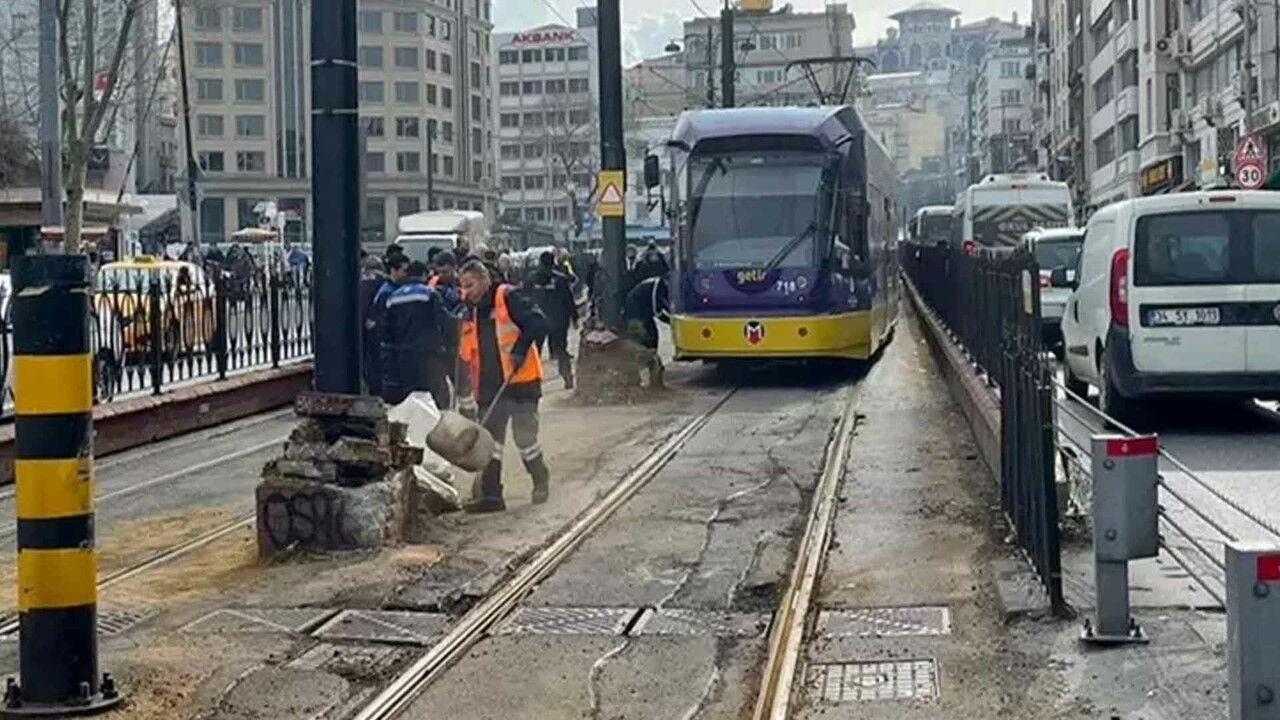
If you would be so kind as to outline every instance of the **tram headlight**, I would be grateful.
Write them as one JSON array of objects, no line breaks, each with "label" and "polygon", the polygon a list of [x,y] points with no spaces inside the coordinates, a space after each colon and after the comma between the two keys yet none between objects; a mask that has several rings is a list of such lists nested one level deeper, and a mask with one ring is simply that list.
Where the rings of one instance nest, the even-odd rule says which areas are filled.
[{"label": "tram headlight", "polygon": [[801,275],[796,278],[795,282],[796,286],[799,290],[803,290],[807,288],[808,284],[808,280],[806,276]]}]

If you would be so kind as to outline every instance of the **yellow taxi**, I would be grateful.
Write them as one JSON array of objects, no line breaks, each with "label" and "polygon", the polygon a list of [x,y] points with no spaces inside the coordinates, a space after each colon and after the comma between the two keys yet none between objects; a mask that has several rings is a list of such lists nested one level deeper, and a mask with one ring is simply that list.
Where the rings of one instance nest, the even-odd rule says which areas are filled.
[{"label": "yellow taxi", "polygon": [[151,285],[157,282],[159,290],[161,347],[165,359],[206,351],[214,341],[216,322],[216,290],[201,268],[193,263],[138,256],[102,265],[96,273],[94,305],[99,346],[111,348],[122,356],[126,363],[138,362],[151,353]]}]

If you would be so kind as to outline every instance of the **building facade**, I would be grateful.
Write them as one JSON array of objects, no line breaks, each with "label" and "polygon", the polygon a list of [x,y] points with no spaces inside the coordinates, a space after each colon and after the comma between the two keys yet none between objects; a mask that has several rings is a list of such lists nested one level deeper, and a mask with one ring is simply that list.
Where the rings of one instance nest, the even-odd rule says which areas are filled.
[{"label": "building facade", "polygon": [[[495,213],[497,200],[492,146],[493,140],[492,22],[489,0],[458,2],[370,0],[361,4],[358,29],[359,96],[363,170],[362,238],[367,242],[384,242],[394,234],[397,217],[421,210],[461,208]],[[189,98],[194,150],[200,170],[200,240],[218,243],[240,228],[257,226],[260,220],[254,208],[264,200],[274,200],[286,218],[285,238],[300,241],[310,237],[310,78],[309,5],[301,0],[222,0],[185,6]]]},{"label": "building facade", "polygon": [[598,116],[596,111],[599,86],[594,14],[580,13],[578,27],[551,25],[496,36],[498,99],[498,151],[501,179],[503,224],[551,227],[562,240],[571,237],[589,205],[595,177],[600,165]]},{"label": "building facade", "polygon": [[1036,160],[1032,119],[1032,107],[1034,91],[1034,57],[1032,40],[1025,37],[1004,41],[988,49],[979,72],[973,84],[974,125],[976,132],[975,144],[979,150],[979,175],[1034,169]]}]

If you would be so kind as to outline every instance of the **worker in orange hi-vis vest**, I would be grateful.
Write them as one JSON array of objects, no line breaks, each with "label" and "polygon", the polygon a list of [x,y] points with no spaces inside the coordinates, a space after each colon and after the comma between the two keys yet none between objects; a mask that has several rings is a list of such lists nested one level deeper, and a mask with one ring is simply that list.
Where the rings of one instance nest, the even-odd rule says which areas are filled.
[{"label": "worker in orange hi-vis vest", "polygon": [[466,263],[459,272],[462,295],[468,307],[462,318],[458,359],[469,371],[471,386],[483,424],[497,441],[493,456],[481,475],[482,496],[475,499],[464,508],[472,514],[505,511],[502,483],[503,446],[508,422],[523,463],[533,480],[533,503],[542,503],[548,499],[550,474],[538,441],[539,425],[538,407],[542,392],[542,367],[537,347],[548,332],[548,323],[542,312],[523,292],[509,284],[494,282],[489,268],[482,262],[473,260]]}]

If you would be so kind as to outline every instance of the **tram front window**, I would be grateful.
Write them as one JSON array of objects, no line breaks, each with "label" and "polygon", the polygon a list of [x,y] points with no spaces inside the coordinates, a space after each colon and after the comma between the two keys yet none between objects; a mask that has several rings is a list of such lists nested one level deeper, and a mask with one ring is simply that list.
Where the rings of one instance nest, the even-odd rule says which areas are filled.
[{"label": "tram front window", "polygon": [[697,157],[689,161],[690,205],[690,250],[694,266],[702,270],[758,267],[795,268],[810,267],[817,261],[818,207],[823,176],[821,159],[812,155],[792,154],[731,154]]}]

